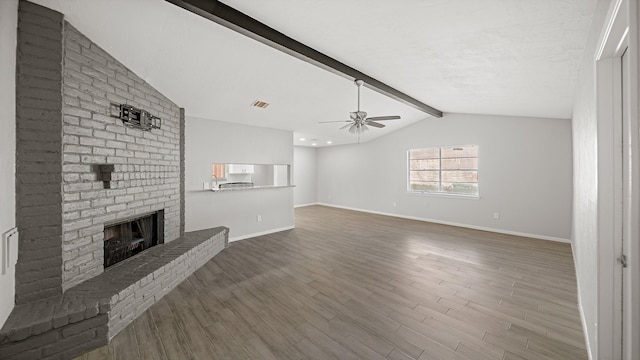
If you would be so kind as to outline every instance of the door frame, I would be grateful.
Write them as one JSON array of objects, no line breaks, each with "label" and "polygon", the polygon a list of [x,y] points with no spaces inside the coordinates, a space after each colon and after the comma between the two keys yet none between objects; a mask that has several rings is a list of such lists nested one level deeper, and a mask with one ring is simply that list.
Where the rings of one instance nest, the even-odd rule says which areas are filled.
[{"label": "door frame", "polygon": [[[634,339],[640,338],[640,269],[639,265],[640,203],[640,154],[638,126],[638,0],[614,0],[611,5],[595,56],[596,72],[598,171],[598,257],[597,342],[593,359],[636,359],[640,357],[640,345]],[[622,73],[621,58],[626,50],[629,63],[629,74],[625,77],[629,101],[624,103],[628,117],[622,118]],[[627,267],[623,268],[617,261],[624,251]]]}]

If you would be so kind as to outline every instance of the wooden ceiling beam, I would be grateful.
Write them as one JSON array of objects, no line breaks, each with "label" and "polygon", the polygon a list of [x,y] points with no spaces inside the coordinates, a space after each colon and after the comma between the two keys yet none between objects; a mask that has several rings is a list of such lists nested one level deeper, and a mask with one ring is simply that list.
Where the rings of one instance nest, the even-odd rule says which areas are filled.
[{"label": "wooden ceiling beam", "polygon": [[351,80],[364,80],[364,86],[419,110],[438,118],[443,116],[442,112],[362,72],[297,41],[245,14],[217,0],[165,0],[228,28],[304,61]]}]

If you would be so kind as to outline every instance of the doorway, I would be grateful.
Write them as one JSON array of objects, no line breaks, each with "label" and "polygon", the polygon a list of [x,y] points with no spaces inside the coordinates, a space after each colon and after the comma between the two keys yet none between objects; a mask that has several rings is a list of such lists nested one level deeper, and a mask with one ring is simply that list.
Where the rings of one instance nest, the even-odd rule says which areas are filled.
[{"label": "doorway", "polygon": [[638,126],[638,62],[637,1],[618,0],[613,2],[604,34],[596,55],[596,68],[598,121],[598,290],[597,348],[593,358],[614,359],[636,359],[640,353],[640,344],[636,341],[640,336],[640,309],[638,293],[640,289],[639,258],[640,210],[640,154]]}]

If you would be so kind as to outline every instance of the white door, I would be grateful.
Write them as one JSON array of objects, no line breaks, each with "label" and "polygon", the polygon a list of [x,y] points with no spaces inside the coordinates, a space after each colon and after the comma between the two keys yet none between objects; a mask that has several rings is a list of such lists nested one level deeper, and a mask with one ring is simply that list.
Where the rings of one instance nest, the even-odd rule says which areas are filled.
[{"label": "white door", "polygon": [[640,155],[638,124],[638,35],[637,28],[638,0],[613,0],[603,35],[596,52],[596,66],[598,133],[598,282],[596,341],[594,359],[618,359],[633,360],[640,359],[640,261],[639,241],[640,233]]},{"label": "white door", "polygon": [[622,171],[621,184],[622,192],[621,205],[622,207],[620,223],[622,236],[620,240],[619,249],[619,256],[617,260],[617,264],[619,268],[620,285],[619,292],[616,296],[617,305],[616,309],[621,312],[619,328],[620,334],[620,348],[622,351],[627,340],[624,335],[625,293],[627,290],[625,286],[625,278],[627,263],[626,248],[628,247],[627,243],[631,235],[627,228],[629,219],[629,207],[632,194],[630,185],[630,172],[631,168],[629,162],[630,158],[631,142],[629,130],[629,113],[626,108],[629,100],[628,97],[628,48],[623,50],[619,59],[620,65],[619,69],[620,79],[620,115],[621,125],[622,163],[621,161]]},{"label": "white door", "polygon": [[[622,167],[623,175],[623,233],[621,267],[622,265],[622,292],[621,296],[622,322],[621,326],[623,359],[631,359],[638,358],[640,351],[640,345],[638,339],[640,323],[639,303],[640,281],[638,262],[639,257],[640,221],[640,158],[640,148],[639,144],[640,138],[637,113],[638,99],[633,100],[634,87],[638,87],[637,78],[635,84],[633,79],[637,72],[632,71],[630,58],[633,48],[627,47],[620,58],[622,123],[623,145],[623,163]],[[633,46],[631,40],[628,45]]]}]

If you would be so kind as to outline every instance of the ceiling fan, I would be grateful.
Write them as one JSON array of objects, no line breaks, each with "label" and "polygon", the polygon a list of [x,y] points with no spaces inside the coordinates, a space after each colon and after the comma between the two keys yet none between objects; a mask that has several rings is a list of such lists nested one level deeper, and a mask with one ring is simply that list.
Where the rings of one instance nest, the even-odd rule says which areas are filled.
[{"label": "ceiling fan", "polygon": [[339,128],[341,129],[348,128],[348,131],[353,134],[357,134],[359,139],[360,135],[369,130],[367,126],[372,126],[378,128],[385,128],[384,124],[377,122],[378,121],[394,120],[401,119],[401,117],[396,115],[390,116],[367,117],[367,113],[360,110],[360,89],[364,82],[363,80],[356,79],[354,82],[358,89],[358,108],[356,112],[350,112],[350,120],[338,121],[330,121],[318,122],[321,123],[328,123],[345,122],[349,123]]}]

